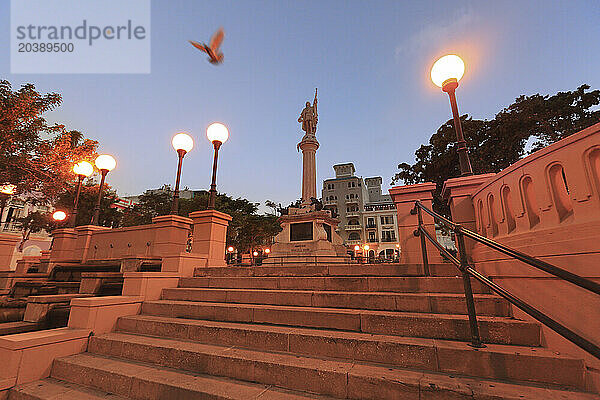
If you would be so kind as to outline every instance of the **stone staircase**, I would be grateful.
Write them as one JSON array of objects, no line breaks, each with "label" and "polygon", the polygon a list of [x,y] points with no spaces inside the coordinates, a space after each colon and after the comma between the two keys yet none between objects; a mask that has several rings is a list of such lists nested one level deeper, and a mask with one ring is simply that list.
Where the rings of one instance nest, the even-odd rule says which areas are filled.
[{"label": "stone staircase", "polygon": [[586,393],[585,367],[582,360],[558,354],[541,347],[540,327],[536,324],[511,318],[509,305],[475,281],[473,287],[482,338],[486,348],[475,349],[468,345],[469,329],[461,279],[452,265],[432,265],[433,277],[423,277],[419,265],[339,265],[304,267],[234,267],[197,269],[194,278],[181,278],[178,288],[164,289],[160,300],[144,302],[141,314],[119,318],[116,332],[90,338],[88,352],[55,360],[49,378],[14,388],[8,399],[263,399],[597,399],[597,395]]}]

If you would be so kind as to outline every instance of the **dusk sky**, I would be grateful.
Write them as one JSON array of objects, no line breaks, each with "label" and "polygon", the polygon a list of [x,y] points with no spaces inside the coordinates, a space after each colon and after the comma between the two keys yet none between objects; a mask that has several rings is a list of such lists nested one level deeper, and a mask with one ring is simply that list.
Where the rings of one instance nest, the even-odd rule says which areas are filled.
[{"label": "dusk sky", "polygon": [[[467,69],[457,91],[459,110],[476,118],[489,118],[522,94],[549,94],[574,89],[584,83],[600,89],[600,1],[297,1],[152,1],[151,74],[10,74],[8,31],[10,24],[9,1],[3,0],[0,7],[0,24],[6,34],[0,36],[0,78],[10,80],[14,89],[30,81],[41,91],[62,93],[63,106],[47,116],[100,142],[98,152],[115,155],[117,167],[106,180],[124,197],[174,182],[177,157],[169,142],[175,133],[186,130],[195,138],[195,147],[184,160],[182,185],[195,189],[209,189],[213,147],[206,138],[206,126],[216,120],[228,125],[231,139],[221,147],[217,187],[220,192],[258,202],[268,199],[287,204],[301,196],[301,156],[295,149],[303,134],[297,119],[306,101],[312,100],[316,86],[319,93],[319,110],[317,166],[318,192],[323,179],[333,177],[333,163],[354,162],[359,176],[382,176],[386,190],[399,162],[414,162],[414,153],[451,115],[447,96],[429,80],[429,71],[436,58],[448,53],[458,54],[464,59]],[[225,57],[223,65],[213,66],[187,40],[206,41],[220,25],[227,33],[222,47]]]}]

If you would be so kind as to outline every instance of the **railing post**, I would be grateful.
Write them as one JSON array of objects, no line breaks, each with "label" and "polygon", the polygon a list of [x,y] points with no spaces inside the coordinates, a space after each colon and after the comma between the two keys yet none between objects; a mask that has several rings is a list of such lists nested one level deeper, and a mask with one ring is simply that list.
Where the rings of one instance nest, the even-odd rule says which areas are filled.
[{"label": "railing post", "polygon": [[471,346],[477,348],[485,347],[481,340],[479,332],[473,296],[470,278],[468,271],[467,272],[468,264],[466,250],[463,233],[462,233],[460,225],[456,225],[454,232],[456,237],[460,260],[460,268],[462,276],[470,326],[471,334]]},{"label": "railing post", "polygon": [[423,228],[423,223],[421,209],[417,201],[414,206],[416,207],[411,211],[411,215],[416,208],[416,211],[418,218],[418,227],[415,233],[416,236],[420,236],[422,256],[423,267],[425,276],[430,276],[426,244],[426,240],[424,235],[420,233]]}]

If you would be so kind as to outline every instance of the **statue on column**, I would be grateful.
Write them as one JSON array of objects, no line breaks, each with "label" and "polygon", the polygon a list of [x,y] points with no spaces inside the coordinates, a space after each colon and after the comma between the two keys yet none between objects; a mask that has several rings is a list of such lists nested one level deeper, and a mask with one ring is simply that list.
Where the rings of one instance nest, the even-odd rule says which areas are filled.
[{"label": "statue on column", "polygon": [[306,135],[315,135],[318,121],[317,104],[317,89],[315,89],[315,95],[314,100],[312,105],[308,102],[306,102],[306,106],[302,111],[297,121],[302,124],[302,130],[306,132]]}]

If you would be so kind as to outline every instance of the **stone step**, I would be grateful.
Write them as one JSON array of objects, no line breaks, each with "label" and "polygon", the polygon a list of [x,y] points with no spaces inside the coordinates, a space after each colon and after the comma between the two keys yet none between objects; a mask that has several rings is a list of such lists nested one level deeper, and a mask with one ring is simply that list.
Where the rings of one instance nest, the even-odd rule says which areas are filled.
[{"label": "stone step", "polygon": [[[170,300],[235,303],[281,305],[314,307],[326,307],[416,312],[455,314],[468,314],[464,294],[440,293],[413,293],[314,291],[251,289],[186,288],[169,288],[162,291],[162,299]],[[479,294],[474,296],[477,315],[500,316],[509,316],[511,311],[510,303],[497,296],[485,294]]]},{"label": "stone step", "polygon": [[[399,292],[452,293],[464,293],[462,278],[458,277],[192,277],[188,278],[180,278],[179,287],[232,288],[259,289],[315,290],[365,292],[371,291],[380,292]],[[490,293],[489,289],[477,281],[472,280],[473,293]]]},{"label": "stone step", "polygon": [[[84,353],[55,360],[51,372],[52,377],[63,381],[87,386],[95,389],[109,392],[132,399],[147,400],[171,399],[202,400],[305,400],[313,399],[332,400],[332,398],[309,393],[287,390],[267,385],[240,381],[223,377],[210,376],[198,373],[199,368],[195,368],[194,372],[178,370],[153,364],[132,361],[99,356],[94,354]],[[72,399],[81,399],[79,396]]]},{"label": "stone step", "polygon": [[[344,264],[346,265],[300,266],[275,266],[273,265],[251,266],[200,267],[195,269],[195,277],[244,277],[259,276],[264,277],[275,276],[307,276],[311,277],[320,276],[423,276],[424,273],[422,264]],[[452,264],[429,264],[430,276],[456,276],[460,274],[457,268]]]},{"label": "stone step", "polygon": [[212,345],[231,346],[264,351],[282,352],[308,356],[363,361],[436,372],[453,373],[483,378],[525,381],[562,385],[584,389],[584,365],[582,360],[560,355],[542,348],[488,344],[485,348],[475,350],[466,343],[462,342],[368,334],[352,332],[320,330],[303,328],[183,319],[138,315],[118,319],[117,329],[123,333],[143,334],[174,339],[194,341]]},{"label": "stone step", "polygon": [[18,386],[12,389],[7,400],[57,400],[61,399],[96,400],[126,400],[126,397],[119,396],[112,393],[97,390],[87,387],[50,378],[47,378],[42,380],[29,383]]},{"label": "stone step", "polygon": [[[206,320],[268,324],[331,329],[411,337],[434,338],[464,341],[471,339],[467,315],[396,312],[368,310],[313,307],[302,307],[250,304],[237,304],[202,302],[192,302],[168,300],[145,301],[142,305],[142,314]],[[487,343],[510,344],[529,346],[540,346],[540,328],[537,324],[504,317],[483,317],[477,318],[482,340]]]},{"label": "stone step", "polygon": [[[455,375],[419,372],[386,366],[346,361],[249,350],[226,346],[218,346],[145,336],[112,333],[91,338],[89,349],[90,353],[140,362],[155,364],[162,367],[172,368],[274,386],[288,389],[327,395],[338,398],[371,399],[426,398],[423,393],[429,391],[438,398],[474,398],[475,391],[498,396],[493,398],[508,398],[499,394],[510,388],[515,393],[520,392],[521,398],[554,398],[546,396],[558,393],[576,398],[586,394],[546,387],[542,393],[541,388],[523,385],[507,384],[503,391],[497,391],[494,386],[500,382],[463,377]],[[69,363],[69,358],[55,362],[51,376],[62,379],[73,374],[73,368],[63,368]],[[94,373],[88,370],[80,373],[93,377]],[[136,373],[127,368],[127,374]]]}]

